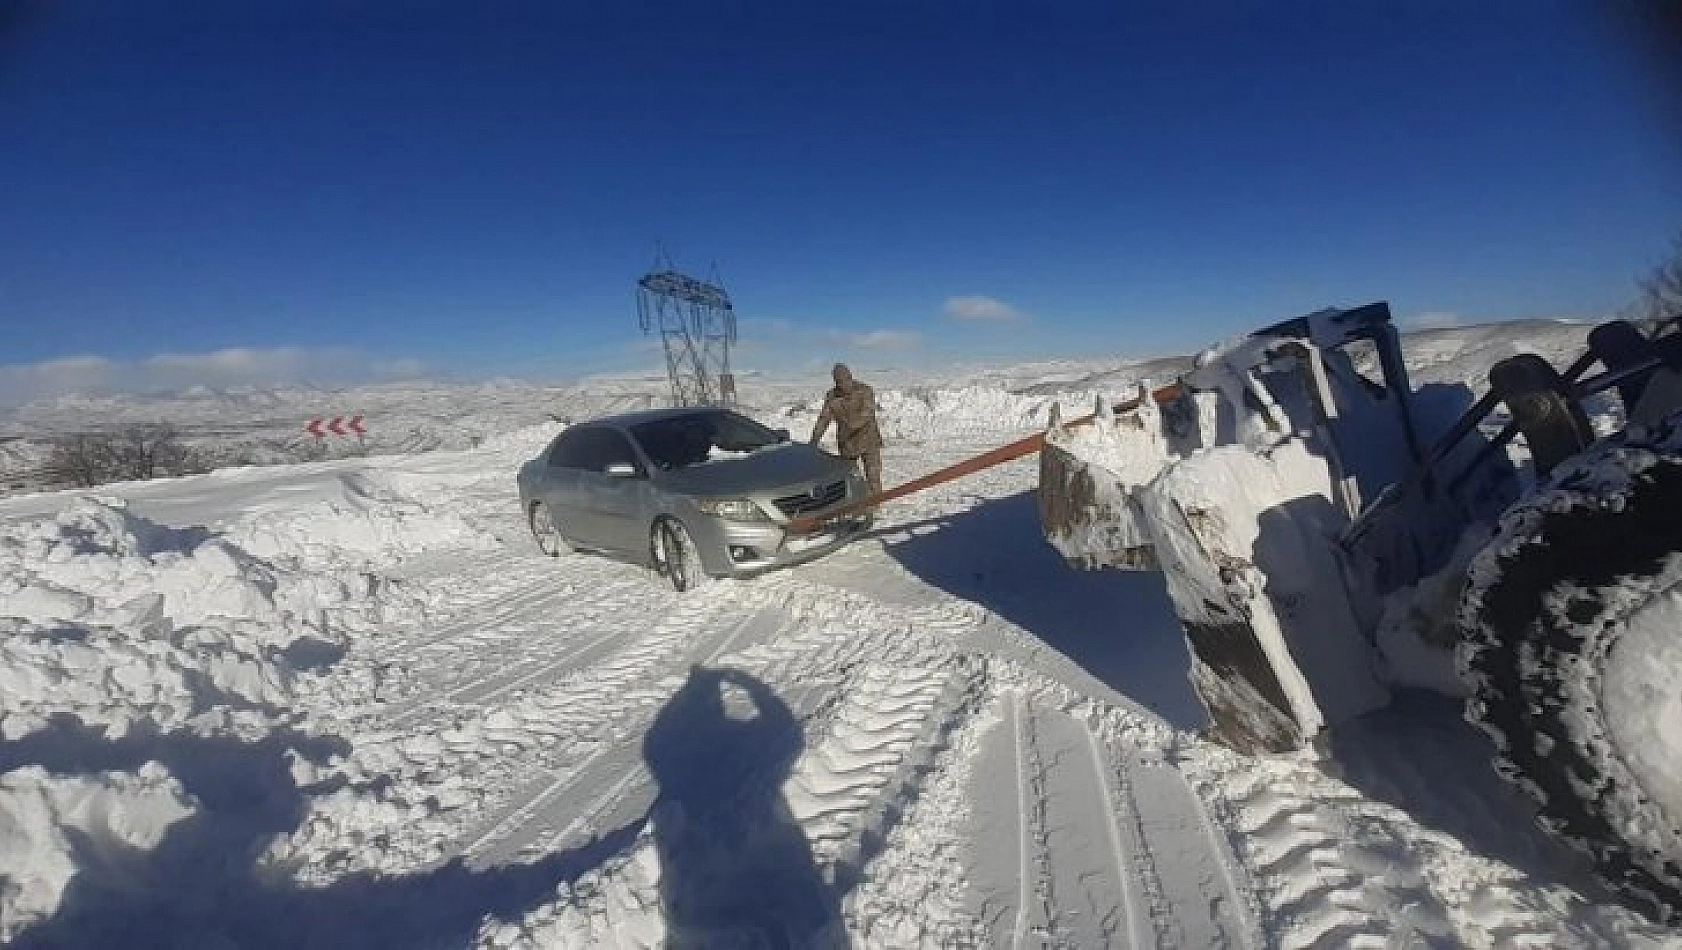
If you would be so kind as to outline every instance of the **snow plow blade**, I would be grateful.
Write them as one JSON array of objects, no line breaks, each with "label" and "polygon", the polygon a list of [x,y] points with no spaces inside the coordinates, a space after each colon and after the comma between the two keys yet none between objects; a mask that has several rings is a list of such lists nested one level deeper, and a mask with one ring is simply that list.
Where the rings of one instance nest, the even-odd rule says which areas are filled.
[{"label": "snow plow blade", "polygon": [[1161,390],[1146,399],[1142,386],[1140,394],[1112,409],[1100,399],[1094,414],[1076,421],[1092,423],[1078,428],[1060,423],[1058,409],[1054,407],[1042,450],[1037,498],[1043,534],[1072,567],[1089,570],[1107,567],[1134,570],[1155,570],[1158,564],[1133,491],[1156,476],[1172,457],[1162,433],[1160,403],[1179,395],[1177,388]]},{"label": "snow plow blade", "polygon": [[1245,753],[1279,752],[1306,746],[1325,726],[1382,705],[1389,697],[1369,671],[1363,644],[1341,634],[1359,626],[1342,583],[1331,540],[1348,521],[1334,503],[1335,489],[1325,465],[1298,439],[1263,448],[1213,442],[1214,418],[1193,394],[1177,401],[1133,400],[1114,413],[1100,407],[1092,424],[1078,427],[1050,424],[1041,458],[1040,513],[1044,535],[1072,567],[1084,569],[1160,570],[1188,644],[1192,685],[1209,714],[1211,737]]},{"label": "snow plow blade", "polygon": [[1095,474],[1086,461],[1061,446],[1048,442],[1041,453],[1037,499],[1041,523],[1046,538],[1073,568],[1089,570],[1104,566],[1137,570],[1154,570],[1157,566],[1154,553],[1139,524],[1130,497],[1107,490],[1111,482]]}]

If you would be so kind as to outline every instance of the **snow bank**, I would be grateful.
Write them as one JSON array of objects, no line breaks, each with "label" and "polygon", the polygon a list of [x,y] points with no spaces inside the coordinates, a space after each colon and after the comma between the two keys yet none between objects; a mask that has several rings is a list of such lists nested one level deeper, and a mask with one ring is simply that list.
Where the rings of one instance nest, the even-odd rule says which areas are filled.
[{"label": "snow bank", "polygon": [[[1093,404],[1095,393],[1065,393],[1057,395],[1023,395],[996,388],[974,386],[957,388],[933,388],[877,389],[878,423],[886,441],[919,443],[969,437],[1006,439],[1046,427],[1052,405],[1061,401],[1066,409],[1077,406],[1082,413]],[[798,439],[808,434],[818,412],[815,400],[783,406],[765,421],[773,427],[787,427]]]},{"label": "snow bank", "polygon": [[[378,573],[417,551],[488,549],[496,538],[474,522],[485,484],[511,485],[507,472],[481,458],[476,475],[439,455],[444,471],[394,470],[377,463],[312,465],[182,480],[160,499],[144,492],[132,503],[113,496],[72,498],[63,512],[0,523],[0,817],[1,943],[45,917],[72,930],[83,925],[55,911],[68,882],[116,891],[149,886],[161,870],[152,853],[169,826],[192,811],[253,836],[251,850],[259,854],[274,826],[248,827],[247,801],[203,804],[196,798],[208,778],[190,770],[287,755],[293,764],[259,783],[272,800],[345,797],[363,825],[401,825],[409,813],[370,818],[361,812],[386,805],[343,790],[306,788],[326,761],[285,752],[322,725],[301,712],[346,692],[358,697],[386,673],[378,665],[352,664],[349,676],[322,674],[361,639],[420,621],[428,595]],[[512,450],[546,437],[535,427],[507,442]],[[173,527],[138,513],[136,506],[169,519]],[[182,771],[179,783],[152,759]],[[123,868],[128,884],[105,873]]]},{"label": "snow bank", "polygon": [[1036,430],[1045,426],[1054,398],[1043,396],[1020,396],[998,389],[968,387],[960,389],[925,389],[891,390],[878,395],[880,417],[885,437],[909,440],[924,440],[971,433],[986,434]]},{"label": "snow bank", "polygon": [[59,517],[0,534],[0,631],[0,733],[13,739],[43,727],[49,716],[65,713],[123,734],[136,719],[161,728],[173,727],[204,707],[220,701],[259,706],[273,703],[287,692],[287,671],[265,660],[265,654],[304,634],[303,626],[249,622],[279,619],[281,609],[274,601],[277,577],[225,542],[161,528],[110,503],[86,500]]},{"label": "snow bank", "polygon": [[0,747],[7,770],[0,777],[0,918],[0,942],[55,912],[68,882],[123,889],[127,866],[141,867],[170,827],[200,807],[149,753],[116,763],[133,771],[100,771],[98,763],[140,749],[166,749],[171,742],[223,741],[247,748],[273,739],[314,668],[342,655],[351,635],[420,616],[418,601],[381,578],[351,569],[339,558],[322,571],[257,556],[226,536],[202,528],[174,529],[136,515],[115,498],[83,498],[59,515],[0,526]]},{"label": "snow bank", "polygon": [[7,885],[0,889],[0,942],[8,942],[33,923],[54,915],[71,880],[86,874],[115,879],[122,871],[126,852],[144,852],[155,848],[173,826],[196,811],[177,781],[157,762],[148,762],[135,773],[111,772],[79,776],[53,776],[35,765],[0,774],[0,867]]},{"label": "snow bank", "polygon": [[488,438],[478,448],[480,452],[511,456],[523,460],[536,456],[557,435],[566,428],[564,424],[556,422],[547,422],[524,427]]},{"label": "snow bank", "polygon": [[354,552],[370,560],[383,561],[433,548],[486,549],[497,543],[491,535],[469,524],[460,514],[422,503],[398,489],[397,479],[377,471],[355,471],[340,475],[307,501],[260,511],[227,526],[227,537],[252,553],[266,558],[291,557],[312,564],[328,563]]},{"label": "snow bank", "polygon": [[63,715],[118,736],[137,726],[160,732],[176,728],[210,707],[267,708],[287,703],[300,656],[342,648],[347,630],[360,629],[412,612],[412,603],[378,578],[348,570],[319,573],[289,571],[254,556],[236,544],[201,529],[175,530],[137,516],[113,500],[84,499],[59,516],[0,529],[0,735],[13,739],[44,727],[50,716]]}]

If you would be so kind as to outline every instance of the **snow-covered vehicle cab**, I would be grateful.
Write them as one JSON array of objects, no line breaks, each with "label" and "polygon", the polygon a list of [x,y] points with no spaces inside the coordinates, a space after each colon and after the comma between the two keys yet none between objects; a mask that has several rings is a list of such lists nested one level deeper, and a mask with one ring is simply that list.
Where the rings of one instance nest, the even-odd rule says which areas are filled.
[{"label": "snow-covered vehicle cab", "polygon": [[[1660,919],[1682,918],[1682,413],[1682,338],[1669,323],[1642,329],[1621,320],[1593,328],[1587,352],[1561,372],[1533,353],[1497,362],[1480,397],[1465,383],[1411,387],[1386,303],[1324,311],[1268,327],[1202,354],[1180,382],[1152,399],[1146,386],[1124,412],[1100,405],[1092,425],[1051,423],[1041,457],[1040,507],[1046,537],[1074,567],[1161,570],[1188,642],[1193,686],[1210,715],[1209,735],[1245,753],[1284,751],[1313,744],[1327,728],[1387,704],[1392,686],[1428,687],[1466,697],[1468,717],[1493,738],[1496,768],[1538,800],[1543,825],[1588,852],[1608,880]],[[1602,433],[1584,406],[1596,401]]]}]

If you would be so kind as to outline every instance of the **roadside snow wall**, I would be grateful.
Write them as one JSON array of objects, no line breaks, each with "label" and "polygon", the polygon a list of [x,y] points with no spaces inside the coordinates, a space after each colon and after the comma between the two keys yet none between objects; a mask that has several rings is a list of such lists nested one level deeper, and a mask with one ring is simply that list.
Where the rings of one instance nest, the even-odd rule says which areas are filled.
[{"label": "roadside snow wall", "polygon": [[[292,730],[297,689],[312,670],[338,659],[352,635],[376,635],[384,624],[419,618],[420,601],[351,563],[423,545],[473,542],[472,530],[393,498],[363,506],[364,517],[337,539],[353,550],[294,543],[308,535],[309,522],[288,533],[262,518],[219,535],[202,528],[174,529],[135,515],[115,498],[83,498],[55,517],[0,526],[0,944],[55,913],[70,883],[128,888],[145,877],[149,853],[177,822],[199,817],[202,803],[184,790],[171,768],[204,768],[214,748],[231,760],[270,748],[277,757],[297,756],[278,747],[315,741]],[[263,559],[233,540],[237,536],[277,554]],[[229,772],[235,782],[250,780],[248,767]]]}]

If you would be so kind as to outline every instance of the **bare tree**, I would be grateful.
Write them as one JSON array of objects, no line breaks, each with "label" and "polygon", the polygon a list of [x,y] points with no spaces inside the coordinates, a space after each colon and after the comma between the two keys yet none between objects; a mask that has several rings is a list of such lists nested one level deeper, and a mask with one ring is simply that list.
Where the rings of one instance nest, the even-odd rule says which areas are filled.
[{"label": "bare tree", "polygon": [[115,436],[122,477],[129,479],[146,479],[185,473],[190,467],[190,451],[181,443],[179,431],[169,424],[154,423],[130,425]]},{"label": "bare tree", "polygon": [[60,477],[79,487],[93,487],[118,478],[119,461],[115,444],[109,435],[78,434],[57,440],[48,455],[47,466],[59,473]]},{"label": "bare tree", "polygon": [[62,478],[80,487],[91,487],[113,481],[145,479],[190,473],[204,470],[198,455],[181,442],[178,430],[166,423],[132,425],[113,432],[75,434],[59,440],[49,454],[48,466],[58,471]]},{"label": "bare tree", "polygon": [[1682,235],[1675,240],[1672,256],[1656,268],[1641,284],[1643,295],[1643,307],[1648,317],[1661,320],[1682,317]]}]

